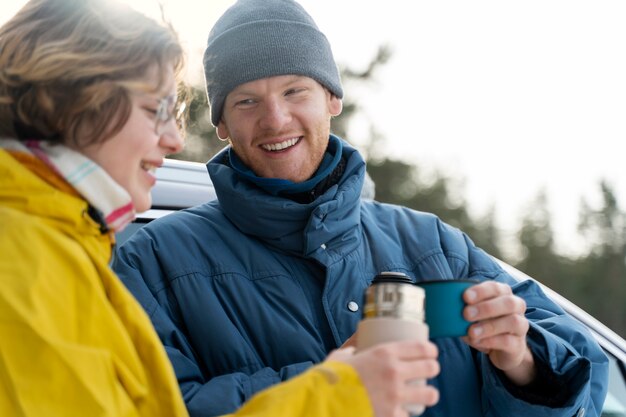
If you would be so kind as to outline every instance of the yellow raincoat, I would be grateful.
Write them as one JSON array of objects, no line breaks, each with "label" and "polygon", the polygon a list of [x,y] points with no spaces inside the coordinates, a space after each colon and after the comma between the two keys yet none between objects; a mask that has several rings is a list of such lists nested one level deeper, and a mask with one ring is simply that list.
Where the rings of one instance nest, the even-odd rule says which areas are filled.
[{"label": "yellow raincoat", "polygon": [[[87,213],[87,203],[59,176],[33,156],[0,150],[0,416],[152,416],[187,416],[186,410],[172,368],[148,317],[108,266],[114,236],[100,233],[99,226]],[[373,412],[364,388],[354,370],[345,364],[329,362],[315,368],[292,380],[258,394],[237,412],[235,416],[371,416]]]}]

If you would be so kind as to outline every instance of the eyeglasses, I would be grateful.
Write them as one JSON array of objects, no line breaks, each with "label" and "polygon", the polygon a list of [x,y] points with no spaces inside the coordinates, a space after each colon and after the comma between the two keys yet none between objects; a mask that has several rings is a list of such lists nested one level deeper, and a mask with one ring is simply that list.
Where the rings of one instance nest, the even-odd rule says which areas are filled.
[{"label": "eyeglasses", "polygon": [[177,95],[169,95],[158,100],[159,103],[155,115],[156,122],[155,123],[155,130],[158,135],[162,135],[165,125],[174,118],[176,119],[177,129],[183,129],[183,117],[186,106],[186,102],[177,103]]}]

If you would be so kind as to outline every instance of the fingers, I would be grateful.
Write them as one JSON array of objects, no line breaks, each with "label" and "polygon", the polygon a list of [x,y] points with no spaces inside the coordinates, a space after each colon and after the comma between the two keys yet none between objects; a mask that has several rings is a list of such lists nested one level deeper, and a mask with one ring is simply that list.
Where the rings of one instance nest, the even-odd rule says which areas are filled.
[{"label": "fingers", "polygon": [[499,351],[510,354],[514,360],[519,354],[525,350],[526,344],[525,337],[511,334],[499,334],[494,336],[488,337],[482,339],[476,340],[469,339],[469,344],[478,350],[485,353],[490,353],[495,351]]},{"label": "fingers", "polygon": [[520,314],[511,314],[492,319],[483,320],[471,325],[468,332],[468,337],[473,344],[480,340],[493,337],[499,335],[508,334],[525,338],[529,328],[529,324],[526,318]]},{"label": "fingers", "polygon": [[512,314],[517,314],[524,315],[526,308],[526,304],[523,299],[513,294],[511,289],[508,285],[495,282],[485,282],[480,284],[476,285],[465,291],[464,295],[464,299],[468,305],[465,308],[463,313],[465,318],[469,321],[480,321],[488,319],[500,317]]},{"label": "fingers", "polygon": [[510,286],[496,281],[486,281],[470,287],[464,292],[463,297],[464,301],[469,305],[475,304],[485,300],[504,295],[508,295],[512,294],[512,290]]},{"label": "fingers", "polygon": [[433,378],[439,374],[440,370],[440,365],[437,360],[438,354],[438,350],[436,345],[429,341],[418,342],[416,341],[403,341],[399,342],[384,343],[363,351],[363,354],[369,355],[382,366],[386,366],[383,377],[391,381],[398,381],[404,384],[408,381],[416,379],[426,379]]},{"label": "fingers", "polygon": [[422,379],[428,379],[433,378],[439,374],[440,370],[440,365],[436,358],[423,358],[419,360],[407,361],[398,369],[398,379],[405,381],[409,381],[416,378],[417,375]]},{"label": "fingers", "polygon": [[386,390],[382,388],[370,398],[374,406],[375,416],[387,417],[391,416],[395,417],[413,415],[422,413],[425,407],[430,407],[435,405],[439,402],[440,395],[438,390],[432,386],[426,384],[424,380],[417,383],[413,383],[405,384],[392,390]]},{"label": "fingers", "polygon": [[[529,327],[528,321],[524,315],[527,306],[523,299],[513,294],[511,289],[508,285],[495,282],[485,282],[474,286],[465,292],[464,298],[470,300],[464,310],[464,318],[475,323],[470,326],[467,337],[469,344],[482,351],[488,351],[492,349],[509,351],[512,345],[516,347],[524,343]],[[521,341],[513,341],[513,338],[519,338]]]},{"label": "fingers", "polygon": [[439,399],[439,391],[432,386],[424,384],[419,385],[417,384],[408,384],[404,393],[403,397],[400,402],[407,405],[414,404],[418,404],[426,406],[432,406],[438,403]]},{"label": "fingers", "polygon": [[400,341],[380,344],[370,349],[376,350],[379,354],[387,356],[394,356],[401,360],[407,361],[421,359],[436,359],[438,355],[438,350],[437,345],[429,341],[405,340],[407,341]]},{"label": "fingers", "polygon": [[436,345],[428,341],[401,341],[381,344],[359,351],[345,361],[353,366],[359,375],[369,395],[376,416],[408,416],[406,408],[435,405],[439,398],[438,391],[433,387],[425,384],[426,379],[434,378],[440,371],[440,366],[437,360],[438,352]]},{"label": "fingers", "polygon": [[391,381],[397,381],[405,384],[409,381],[417,379],[424,379],[433,378],[440,373],[440,366],[437,360],[438,352],[437,346],[433,343],[429,341],[418,342],[416,341],[404,341],[381,344],[369,349],[371,356],[382,366],[388,368],[383,373],[383,377]]},{"label": "fingers", "polygon": [[504,371],[516,368],[521,364],[528,350],[526,338],[529,328],[529,323],[525,316],[526,304],[524,300],[513,293],[510,286],[494,281],[489,281],[476,285],[465,291],[463,298],[467,304],[463,313],[465,318],[469,321],[474,322],[470,327],[465,342],[476,349],[488,355],[493,365]]}]

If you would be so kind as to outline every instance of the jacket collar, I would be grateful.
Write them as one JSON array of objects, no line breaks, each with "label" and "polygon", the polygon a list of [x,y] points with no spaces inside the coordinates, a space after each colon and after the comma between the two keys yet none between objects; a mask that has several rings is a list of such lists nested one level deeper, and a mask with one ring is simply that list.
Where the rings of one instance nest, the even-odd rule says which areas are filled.
[{"label": "jacket collar", "polygon": [[297,256],[312,257],[322,248],[325,253],[332,253],[334,257],[339,257],[352,250],[356,242],[355,235],[358,231],[360,220],[360,195],[365,173],[365,163],[359,152],[343,141],[342,158],[346,159],[346,168],[338,183],[327,190],[311,203],[301,204],[280,196],[273,196],[261,188],[238,175],[236,171],[222,161],[227,148],[212,158],[207,165],[208,170],[214,184],[220,205],[226,217],[242,232],[256,238],[277,249]]},{"label": "jacket collar", "polygon": [[88,215],[89,204],[77,193],[64,191],[62,187],[57,186],[60,177],[55,179],[56,174],[49,167],[36,157],[29,155],[21,155],[16,158],[13,153],[0,148],[0,208],[18,211],[41,220],[40,224],[48,224],[65,235],[72,237],[90,247],[89,252],[106,262],[110,259],[114,242],[114,236],[113,232],[103,234],[99,224]]}]

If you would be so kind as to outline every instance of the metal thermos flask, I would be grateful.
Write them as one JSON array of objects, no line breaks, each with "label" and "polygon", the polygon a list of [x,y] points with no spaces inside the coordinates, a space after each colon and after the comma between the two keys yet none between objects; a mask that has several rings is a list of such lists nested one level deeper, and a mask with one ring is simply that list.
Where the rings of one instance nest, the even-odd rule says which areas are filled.
[{"label": "metal thermos flask", "polygon": [[[428,340],[428,327],[424,321],[424,307],[425,297],[423,289],[413,284],[408,276],[399,272],[382,272],[375,277],[371,285],[366,291],[365,298],[364,317],[358,325],[357,340],[357,349],[362,350],[380,343],[404,340]],[[420,415],[425,409],[422,405],[415,404],[406,406],[407,411],[414,415]],[[425,380],[417,380],[411,383],[425,384]]]}]

